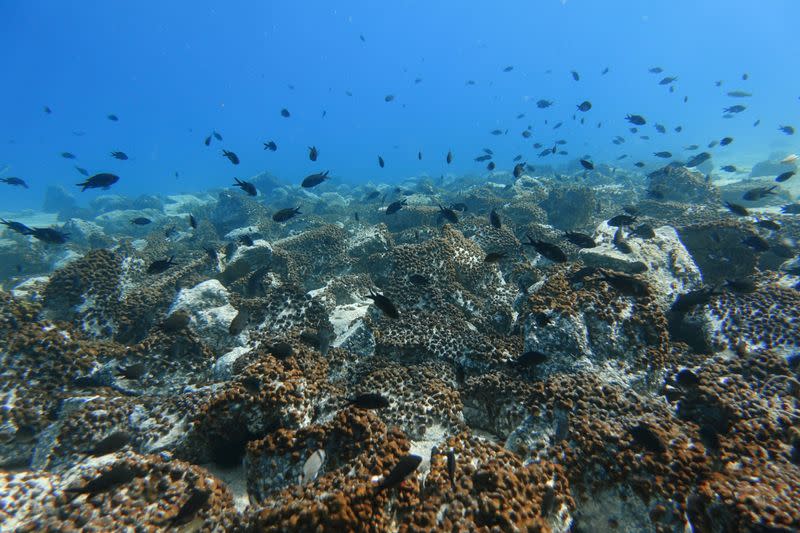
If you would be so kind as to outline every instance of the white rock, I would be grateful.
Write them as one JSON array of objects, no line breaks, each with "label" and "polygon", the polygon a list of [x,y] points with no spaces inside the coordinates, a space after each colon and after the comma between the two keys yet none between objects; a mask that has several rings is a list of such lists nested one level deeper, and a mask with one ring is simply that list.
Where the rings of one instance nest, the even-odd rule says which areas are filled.
[{"label": "white rock", "polygon": [[42,297],[42,293],[49,281],[49,276],[39,276],[28,279],[14,287],[11,292],[15,298],[27,300],[33,302],[40,301]]},{"label": "white rock", "polygon": [[250,348],[245,346],[237,346],[216,360],[212,368],[212,375],[216,380],[225,381],[231,379],[233,375],[232,368],[238,359],[250,351]]},{"label": "white rock", "polygon": [[191,320],[190,327],[197,333],[212,347],[219,350],[229,349],[234,346],[244,344],[246,338],[243,333],[236,337],[230,335],[229,330],[230,323],[236,316],[238,312],[230,303],[228,290],[216,279],[205,281],[189,289],[182,289],[178,294],[169,311],[170,314],[178,310],[185,310],[189,315]]}]

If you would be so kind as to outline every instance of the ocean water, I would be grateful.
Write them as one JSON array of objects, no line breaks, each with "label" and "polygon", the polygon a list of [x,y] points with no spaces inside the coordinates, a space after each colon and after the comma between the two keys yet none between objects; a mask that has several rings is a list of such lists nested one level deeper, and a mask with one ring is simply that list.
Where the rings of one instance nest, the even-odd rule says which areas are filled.
[{"label": "ocean water", "polygon": [[[679,160],[687,155],[681,148],[730,136],[736,141],[716,156],[717,165],[751,165],[775,152],[796,149],[796,138],[777,131],[780,124],[798,126],[800,72],[794,66],[799,46],[792,37],[800,6],[791,0],[754,3],[746,0],[653,2],[568,0],[507,1],[499,4],[440,2],[351,3],[199,2],[67,3],[53,1],[3,2],[0,30],[4,82],[0,91],[0,170],[28,181],[30,190],[6,188],[0,200],[0,212],[40,207],[46,186],[56,184],[78,192],[76,164],[92,173],[111,172],[122,177],[112,192],[124,195],[188,192],[230,185],[233,177],[245,178],[266,170],[289,184],[316,170],[327,169],[340,182],[393,182],[413,175],[485,174],[484,164],[472,161],[485,146],[495,151],[498,170],[511,170],[513,156],[557,169],[585,155],[632,170],[635,160],[649,163],[644,172],[658,167],[652,152],[668,150]],[[569,155],[539,158],[533,142],[548,147],[561,138]],[[649,123],[632,135],[624,118],[628,113],[644,115]],[[722,117],[725,106],[744,104],[748,109],[727,120]],[[222,147],[238,154],[242,163],[234,167],[221,154]],[[224,137],[207,148],[202,142],[214,129]],[[753,93],[752,98],[732,98],[725,95],[734,89]],[[311,144],[321,151],[317,164],[306,157]],[[109,155],[112,150],[123,150],[131,159],[119,162]],[[594,107],[587,113],[576,112],[576,105],[587,99]],[[534,103],[541,98],[554,101],[552,108],[538,109]],[[263,141],[275,140],[278,152],[263,151]],[[670,87],[658,83],[665,75],[678,77]],[[617,134],[627,139],[621,146],[610,143]],[[449,149],[455,157],[451,166],[443,161]],[[75,161],[61,158],[62,151],[76,154]],[[653,129],[656,122],[667,127],[664,135]],[[387,161],[383,170],[376,165],[379,154]],[[647,72],[653,66],[665,69],[661,75]],[[83,201],[100,192],[77,194]],[[526,139],[520,135],[529,126],[533,136]],[[281,108],[289,109],[291,118],[281,117]],[[498,128],[508,135],[489,135]]]}]

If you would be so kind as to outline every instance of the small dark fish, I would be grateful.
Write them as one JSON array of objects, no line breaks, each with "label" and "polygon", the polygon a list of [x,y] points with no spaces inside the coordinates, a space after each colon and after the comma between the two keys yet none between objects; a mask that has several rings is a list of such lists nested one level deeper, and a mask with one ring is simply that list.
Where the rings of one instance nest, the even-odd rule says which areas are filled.
[{"label": "small dark fish", "polygon": [[286,359],[293,355],[293,349],[290,343],[283,342],[279,342],[274,344],[269,347],[269,352],[275,357],[279,359]]},{"label": "small dark fish", "polygon": [[577,105],[577,109],[582,112],[586,112],[590,110],[592,106],[591,102],[587,101],[583,101],[581,104]]},{"label": "small dark fish", "polygon": [[536,104],[538,108],[542,109],[547,108],[553,105],[553,101],[546,100],[544,99],[539,99]]},{"label": "small dark fish", "polygon": [[733,138],[731,137],[724,137],[724,138],[720,140],[719,145],[722,146],[726,146],[732,143],[733,142]]},{"label": "small dark fish", "polygon": [[685,103],[689,102],[688,101],[688,96],[684,96],[683,101]]},{"label": "small dark fish", "polygon": [[517,162],[521,161],[523,156],[522,155],[518,155],[514,157],[512,161],[516,163]]},{"label": "small dark fish", "polygon": [[386,215],[390,215],[395,213],[408,204],[406,198],[401,200],[392,202],[387,207],[385,213]]},{"label": "small dark fish", "polygon": [[29,188],[27,184],[23,179],[16,177],[8,177],[4,178],[0,178],[0,182],[3,182],[9,185],[16,186],[20,186],[27,189]]},{"label": "small dark fish", "polygon": [[120,375],[127,379],[132,380],[137,380],[143,377],[147,373],[147,369],[144,363],[134,363],[121,368],[119,370]]},{"label": "small dark fish", "polygon": [[757,288],[756,284],[753,280],[745,278],[741,278],[743,279],[727,280],[726,281],[725,287],[735,292],[742,293],[753,293]]},{"label": "small dark fish", "polygon": [[223,138],[220,133],[219,133],[215,130],[213,130],[212,133],[213,137],[217,140],[222,142]]},{"label": "small dark fish", "polygon": [[113,121],[115,122],[119,120],[117,116],[114,114],[111,114],[107,115],[108,120]]},{"label": "small dark fish", "polygon": [[174,256],[167,259],[157,260],[153,262],[148,266],[147,271],[148,274],[159,274],[164,272],[174,265]]},{"label": "small dark fish", "polygon": [[380,394],[378,393],[364,393],[348,399],[348,404],[363,409],[381,409],[389,406],[389,400]]},{"label": "small dark fish", "polygon": [[774,221],[770,220],[762,219],[764,220],[759,220],[755,223],[760,227],[772,231],[778,231],[782,229],[781,225]]},{"label": "small dark fish", "polygon": [[563,122],[559,122],[553,126],[553,128],[554,130],[560,128],[563,124]]},{"label": "small dark fish", "polygon": [[212,137],[210,134],[209,136],[205,138],[204,143],[205,146],[210,146],[211,141]]},{"label": "small dark fish", "polygon": [[75,169],[82,175],[88,177],[89,175],[88,171],[85,169],[81,167],[75,166]]},{"label": "small dark fish", "polygon": [[687,368],[683,368],[677,373],[675,377],[675,381],[680,387],[685,388],[692,388],[698,386],[700,383],[700,378],[694,372]]},{"label": "small dark fish", "polygon": [[234,186],[239,187],[242,191],[246,192],[250,196],[257,196],[257,190],[254,184],[243,180],[239,180],[238,178],[235,178],[235,183],[231,185]]},{"label": "small dark fish", "polygon": [[427,277],[420,274],[411,274],[408,279],[413,284],[419,286],[426,286],[430,284],[430,279]]},{"label": "small dark fish", "polygon": [[637,162],[633,165],[639,168],[643,168],[645,165],[645,163],[641,162]]},{"label": "small dark fish", "polygon": [[125,461],[115,464],[109,469],[104,471],[81,487],[68,487],[63,491],[81,494],[98,494],[109,490],[118,485],[132,481],[137,475]]},{"label": "small dark fish", "polygon": [[492,209],[489,217],[491,225],[496,228],[499,229],[502,227],[502,223],[500,218],[496,210]]},{"label": "small dark fish", "polygon": [[737,170],[735,166],[733,165],[726,165],[722,167],[721,166],[721,170],[725,172],[736,172]]},{"label": "small dark fish", "polygon": [[649,295],[649,285],[645,282],[633,276],[627,274],[615,272],[603,272],[602,282],[604,281],[623,294],[627,296],[638,297]]},{"label": "small dark fish", "polygon": [[496,167],[496,166],[495,162],[491,161],[487,164],[487,167],[486,167],[488,171],[493,171]]},{"label": "small dark fish", "polygon": [[275,152],[277,149],[277,144],[273,141],[268,141],[270,142],[265,142],[263,143],[264,147],[264,150],[267,150]]},{"label": "small dark fish", "polygon": [[365,42],[365,38],[362,33],[361,35],[360,33],[359,37],[362,42]]},{"label": "small dark fish", "polygon": [[664,78],[660,80],[659,85],[667,85],[671,84],[679,78],[675,77],[664,77]]},{"label": "small dark fish", "polygon": [[658,152],[655,152],[653,155],[660,158],[671,158],[672,156],[671,152],[667,151],[662,151]]},{"label": "small dark fish", "polygon": [[422,153],[420,150],[418,153],[418,160],[422,160]]},{"label": "small dark fish", "polygon": [[742,105],[735,105],[723,109],[724,114],[725,113],[739,113],[745,110],[746,110],[746,106]]},{"label": "small dark fish", "polygon": [[278,222],[285,222],[289,220],[295,216],[301,214],[300,207],[294,208],[285,208],[278,211],[272,216],[273,221]]},{"label": "small dark fish", "polygon": [[63,244],[67,242],[67,238],[69,234],[53,228],[45,228],[33,227],[30,235],[43,242],[50,244]]},{"label": "small dark fish", "polygon": [[225,150],[223,148],[222,152],[223,156],[227,158],[232,164],[237,165],[241,162],[240,161],[238,157],[234,152]]},{"label": "small dark fish", "polygon": [[532,246],[539,254],[551,261],[558,263],[562,263],[567,261],[567,255],[556,245],[543,241],[535,241],[528,234],[527,237],[529,242],[522,244],[525,245]]},{"label": "small dark fish", "polygon": [[484,261],[486,263],[495,263],[500,261],[507,256],[507,252],[490,252],[485,256]]},{"label": "small dark fish", "polygon": [[710,142],[709,143],[707,146],[709,148],[713,148],[718,145],[718,141],[714,140]]},{"label": "small dark fish", "polygon": [[52,112],[51,108],[48,106],[44,106],[44,108],[43,109],[46,114],[51,114]]},{"label": "small dark fish", "polygon": [[492,154],[493,156],[493,151],[491,149],[487,148],[483,148],[484,153],[485,153],[491,156]]},{"label": "small dark fish", "polygon": [[781,211],[782,213],[787,214],[800,214],[800,203],[794,203],[792,204],[788,204],[784,206],[782,206]]},{"label": "small dark fish", "polygon": [[793,126],[784,126],[782,125],[777,129],[787,135],[792,135],[796,132]]},{"label": "small dark fish", "polygon": [[448,165],[449,164],[452,162],[453,158],[452,152],[450,151],[449,150],[446,157],[446,161]]},{"label": "small dark fish", "polygon": [[188,216],[188,220],[191,228],[194,229],[198,228],[197,227],[197,222],[195,218],[192,214],[189,214]]},{"label": "small dark fish", "polygon": [[454,224],[458,223],[458,217],[454,210],[444,207],[439,203],[440,214],[448,221]]},{"label": "small dark fish", "polygon": [[447,460],[447,464],[448,474],[450,481],[452,490],[455,490],[455,479],[456,461],[456,457],[453,448],[450,448],[446,454]]},{"label": "small dark fish", "polygon": [[738,204],[732,203],[726,201],[725,206],[733,213],[740,216],[749,216],[749,211],[745,207]]},{"label": "small dark fish", "polygon": [[639,115],[633,115],[629,114],[626,116],[626,120],[631,123],[636,125],[639,126],[646,124],[646,120],[643,116]]},{"label": "small dark fish", "polygon": [[379,309],[388,317],[394,319],[399,319],[400,314],[396,306],[386,296],[375,293],[370,290],[370,294],[366,298],[370,298]]},{"label": "small dark fish", "polygon": [[608,220],[607,223],[609,226],[618,227],[629,226],[633,224],[636,220],[636,216],[633,216],[625,214],[620,214]]},{"label": "small dark fish", "polygon": [[654,127],[658,132],[663,134],[666,132],[666,128],[662,125],[657,123],[654,126]]},{"label": "small dark fish", "polygon": [[601,71],[601,75],[604,75],[608,73],[610,69],[608,68],[610,67],[606,67]]},{"label": "small dark fish", "polygon": [[328,175],[330,171],[326,171],[322,173],[311,174],[302,180],[301,187],[306,188],[311,188],[316,186],[322,183],[326,180],[331,178]]},{"label": "small dark fish", "polygon": [[730,97],[739,97],[737,98],[751,97],[752,95],[751,93],[739,90],[733,90],[735,91],[730,91],[726,94]]},{"label": "small dark fish", "polygon": [[490,134],[497,136],[502,135],[504,134],[503,130],[497,129],[490,131]]},{"label": "small dark fish", "polygon": [[235,336],[239,335],[247,326],[249,322],[250,316],[249,311],[242,309],[237,314],[231,322],[229,326],[229,331],[230,335]]},{"label": "small dark fish", "polygon": [[704,287],[703,288],[687,292],[679,295],[671,306],[670,310],[676,313],[685,314],[692,310],[695,307],[708,304],[713,296],[717,295],[718,293],[713,287]]},{"label": "small dark fish", "polygon": [[750,247],[756,252],[765,252],[769,250],[770,246],[768,242],[764,239],[758,235],[752,234],[742,240],[742,243]]},{"label": "small dark fish", "polygon": [[595,168],[594,167],[593,163],[587,160],[583,159],[582,158],[579,162],[584,169],[588,170],[592,170]]},{"label": "small dark fish", "polygon": [[513,70],[515,68],[512,66],[508,66],[503,69],[503,72],[509,72]]},{"label": "small dark fish", "polygon": [[189,498],[183,504],[176,515],[169,520],[169,525],[172,527],[183,525],[192,521],[195,516],[207,503],[212,493],[207,490],[203,490],[193,487]]},{"label": "small dark fish", "polygon": [[784,182],[786,181],[795,175],[796,171],[792,170],[793,171],[788,171],[781,174],[775,178],[776,183],[777,182]]},{"label": "small dark fish", "polygon": [[565,237],[568,241],[577,246],[581,248],[593,248],[597,246],[597,245],[593,238],[587,234],[576,232],[565,232]]},{"label": "small dark fish", "polygon": [[359,223],[360,219],[358,212],[355,212],[354,214],[354,218],[357,223],[358,221]]},{"label": "small dark fish", "polygon": [[692,168],[700,165],[711,158],[711,154],[707,152],[702,152],[697,154],[690,158],[685,165],[686,168]]},{"label": "small dark fish", "polygon": [[101,456],[116,452],[131,442],[132,438],[131,434],[125,431],[115,431],[98,442],[88,454],[95,456]]},{"label": "small dark fish", "polygon": [[515,178],[519,178],[523,173],[525,169],[525,163],[518,163],[514,166],[513,171],[513,175]]},{"label": "small dark fish", "polygon": [[380,167],[380,168],[384,168],[385,164],[384,159],[381,157],[383,156],[378,156],[378,163]]},{"label": "small dark fish", "polygon": [[680,133],[682,130],[682,126],[676,126],[674,129],[674,131]]},{"label": "small dark fish", "polygon": [[376,492],[399,485],[403,480],[416,470],[423,459],[419,456],[411,454],[401,458],[398,463],[394,466],[390,472],[381,482],[378,486]]},{"label": "small dark fish", "polygon": [[64,158],[67,159],[76,159],[76,156],[73,154],[69,152],[64,152],[60,155]]},{"label": "small dark fish", "polygon": [[487,154],[488,155],[477,156],[473,161],[480,162],[486,161],[492,159],[492,156]]},{"label": "small dark fish", "polygon": [[633,250],[625,239],[624,236],[623,228],[619,227],[616,231],[612,242],[616,248],[625,254],[629,254],[633,252]]},{"label": "small dark fish", "polygon": [[388,103],[388,102],[392,102],[395,98],[395,96],[391,94],[389,94],[384,97],[384,101]]},{"label": "small dark fish", "polygon": [[19,222],[13,221],[8,221],[4,219],[0,219],[0,224],[7,226],[10,230],[14,231],[23,235],[32,235],[34,231],[33,229]]},{"label": "small dark fish", "polygon": [[288,109],[284,108],[280,110],[280,115],[285,118],[289,118],[290,117],[290,113]]},{"label": "small dark fish", "polygon": [[309,146],[309,159],[314,162],[317,161],[318,155],[319,154],[318,150],[315,146],[311,146],[310,148]]},{"label": "small dark fish", "polygon": [[97,188],[107,189],[119,180],[119,177],[113,174],[107,173],[101,173],[93,176],[81,183],[76,184],[82,187],[82,192],[88,189]]},{"label": "small dark fish", "polygon": [[633,234],[642,239],[651,239],[656,237],[655,232],[653,228],[649,224],[643,223],[638,226],[632,230]]},{"label": "small dark fish", "polygon": [[133,224],[142,226],[150,224],[152,222],[149,218],[143,217],[138,217],[130,221]]},{"label": "small dark fish", "polygon": [[121,151],[114,151],[110,153],[112,157],[119,160],[128,160],[129,158],[126,153],[125,153]]},{"label": "small dark fish", "polygon": [[579,73],[573,70],[572,72],[571,70],[571,74],[574,81],[578,81],[580,80],[580,76]]},{"label": "small dark fish", "polygon": [[759,187],[746,191],[743,196],[743,199],[749,201],[756,201],[766,197],[767,196],[777,194],[773,191],[779,186],[775,185],[770,187]]},{"label": "small dark fish", "polygon": [[549,357],[546,354],[535,350],[530,350],[520,355],[512,364],[519,368],[530,368],[545,363]]},{"label": "small dark fish", "polygon": [[660,67],[653,67],[649,69],[650,74],[651,73],[655,73],[656,74],[664,72],[662,71],[664,70]]},{"label": "small dark fish", "polygon": [[662,454],[666,452],[667,448],[658,435],[649,425],[641,421],[637,426],[628,429],[635,443],[649,451],[655,453]]}]

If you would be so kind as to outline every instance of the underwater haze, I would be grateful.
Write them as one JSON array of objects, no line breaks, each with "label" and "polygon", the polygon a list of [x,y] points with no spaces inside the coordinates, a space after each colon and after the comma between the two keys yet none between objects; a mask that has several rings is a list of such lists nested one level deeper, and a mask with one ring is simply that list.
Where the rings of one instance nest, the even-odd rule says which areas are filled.
[{"label": "underwater haze", "polygon": [[[800,46],[793,36],[800,6],[794,1],[642,1],[538,0],[499,2],[228,2],[3,2],[0,37],[4,57],[0,107],[4,137],[0,146],[0,170],[26,180],[31,190],[5,190],[0,200],[0,211],[40,207],[46,186],[57,183],[77,192],[76,183],[84,179],[74,167],[120,175],[113,191],[118,194],[171,193],[229,186],[233,177],[246,178],[265,170],[290,183],[316,170],[329,169],[337,182],[392,181],[419,174],[485,173],[485,164],[472,161],[484,146],[495,151],[498,170],[510,170],[512,158],[520,153],[531,164],[559,165],[583,156],[632,168],[634,161],[654,162],[653,152],[668,151],[681,158],[681,148],[728,136],[736,139],[723,163],[749,163],[795,145],[777,127],[798,122],[800,70],[794,67]],[[567,154],[537,159],[536,141],[549,148],[558,139],[568,140]],[[627,114],[641,114],[649,121],[636,136],[628,131]],[[242,163],[235,168],[220,154],[223,148],[237,153]],[[726,120],[723,108],[744,103],[748,109]],[[224,137],[207,148],[202,142],[214,129]],[[320,149],[318,163],[311,163],[306,154],[312,145]],[[733,89],[753,93],[751,98],[728,98]],[[552,108],[540,109],[534,104],[541,99],[553,100]],[[109,155],[122,150],[130,159],[118,162]],[[586,99],[593,105],[585,114],[575,108]],[[263,143],[274,140],[276,152],[263,150]],[[678,77],[671,85],[658,85],[665,76]],[[617,134],[627,139],[623,145],[611,144]],[[653,129],[655,122],[666,126],[664,135]],[[453,151],[453,164],[444,162],[448,149]],[[489,133],[497,128],[508,134],[495,137]],[[378,168],[379,154],[387,164]],[[530,126],[531,137],[520,136]]]}]

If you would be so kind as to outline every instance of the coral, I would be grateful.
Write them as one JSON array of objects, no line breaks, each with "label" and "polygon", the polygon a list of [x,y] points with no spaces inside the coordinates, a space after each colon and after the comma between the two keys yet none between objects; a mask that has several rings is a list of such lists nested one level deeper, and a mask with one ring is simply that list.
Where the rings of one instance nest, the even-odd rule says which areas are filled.
[{"label": "coral", "polygon": [[548,196],[540,205],[547,213],[548,223],[562,230],[570,230],[581,229],[589,225],[598,207],[598,203],[594,189],[586,187],[558,187],[550,190]]},{"label": "coral", "polygon": [[650,195],[656,197],[660,200],[673,201],[695,204],[719,204],[719,193],[711,183],[702,173],[688,169],[684,167],[675,165],[668,165],[648,175],[648,190]]}]

